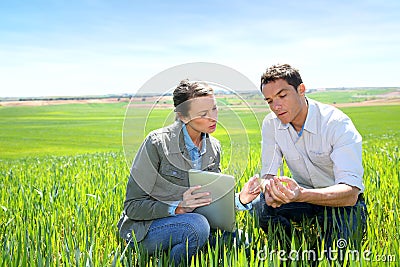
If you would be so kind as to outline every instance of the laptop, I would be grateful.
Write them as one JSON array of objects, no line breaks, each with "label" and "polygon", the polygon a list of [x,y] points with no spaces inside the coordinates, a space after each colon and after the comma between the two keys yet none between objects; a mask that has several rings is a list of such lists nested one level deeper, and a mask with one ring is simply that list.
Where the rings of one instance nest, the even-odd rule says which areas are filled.
[{"label": "laptop", "polygon": [[207,219],[211,228],[232,232],[236,230],[235,217],[235,205],[234,201],[235,195],[234,191],[235,189],[235,180],[233,176],[225,174],[219,173],[196,170],[191,169],[189,172],[189,182],[191,186],[201,185],[203,187],[197,191],[200,192],[210,192],[211,194],[212,201],[210,205],[196,208],[193,212],[204,215]]}]

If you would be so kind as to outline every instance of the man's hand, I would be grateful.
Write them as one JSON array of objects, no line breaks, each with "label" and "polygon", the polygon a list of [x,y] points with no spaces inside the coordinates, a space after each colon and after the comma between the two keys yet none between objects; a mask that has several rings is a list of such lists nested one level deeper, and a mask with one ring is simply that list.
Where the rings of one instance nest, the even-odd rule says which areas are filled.
[{"label": "man's hand", "polygon": [[296,202],[299,196],[300,192],[300,187],[295,180],[288,177],[282,176],[280,177],[274,177],[273,181],[271,183],[271,191],[270,193],[275,200],[281,202],[285,204],[292,202]]},{"label": "man's hand", "polygon": [[271,190],[272,185],[274,182],[273,178],[269,179],[265,179],[263,182],[264,193],[265,199],[266,204],[274,208],[280,207],[283,203],[277,199],[274,199],[274,198],[271,192],[272,188]]},{"label": "man's hand", "polygon": [[300,187],[295,180],[284,176],[279,177],[275,176],[273,178],[265,181],[265,200],[266,204],[275,208],[279,207],[283,204],[287,204],[288,203],[297,201],[301,192]]},{"label": "man's hand", "polygon": [[244,204],[247,204],[254,200],[259,194],[260,192],[260,184],[258,180],[258,175],[255,175],[248,180],[248,181],[243,187],[240,193],[239,194],[239,201]]},{"label": "man's hand", "polygon": [[304,202],[318,205],[334,207],[353,206],[356,204],[360,189],[354,186],[343,184],[336,184],[325,188],[309,189],[302,187],[293,179],[283,176],[279,177],[275,176],[271,176],[271,179],[265,181],[265,200],[266,204],[275,208],[279,207],[283,204],[294,202]]},{"label": "man's hand", "polygon": [[185,191],[183,195],[183,199],[178,205],[178,206],[175,211],[176,214],[182,214],[192,212],[195,208],[208,205],[210,204],[212,199],[206,197],[210,195],[210,194],[211,193],[207,192],[194,193],[194,191],[198,190],[202,187],[200,186],[193,186],[195,187],[191,187],[186,191]]}]

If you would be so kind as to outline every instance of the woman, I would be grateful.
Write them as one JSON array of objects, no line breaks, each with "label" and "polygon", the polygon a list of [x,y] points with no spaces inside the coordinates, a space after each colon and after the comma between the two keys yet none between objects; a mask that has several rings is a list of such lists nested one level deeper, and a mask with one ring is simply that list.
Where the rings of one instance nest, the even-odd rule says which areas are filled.
[{"label": "woman", "polygon": [[[183,80],[173,92],[173,99],[176,115],[176,121],[170,126],[153,131],[147,137],[139,149],[132,166],[127,188],[123,214],[118,224],[121,236],[132,245],[133,232],[137,242],[151,254],[158,250],[165,250],[170,249],[170,258],[177,266],[183,259],[189,264],[191,258],[207,241],[210,235],[210,227],[206,218],[202,215],[192,212],[195,208],[211,204],[211,199],[206,191],[201,193],[197,191],[201,186],[189,187],[188,169],[196,169],[214,172],[220,172],[220,144],[218,140],[210,136],[216,129],[218,111],[213,90],[208,84]],[[254,176],[245,185],[242,191],[237,197],[236,202],[244,203],[244,209],[259,193],[258,180]]]}]

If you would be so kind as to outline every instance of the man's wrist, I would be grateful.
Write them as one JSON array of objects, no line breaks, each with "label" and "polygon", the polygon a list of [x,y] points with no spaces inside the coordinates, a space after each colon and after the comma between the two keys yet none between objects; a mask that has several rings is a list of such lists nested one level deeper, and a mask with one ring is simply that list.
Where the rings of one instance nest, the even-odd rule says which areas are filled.
[{"label": "man's wrist", "polygon": [[303,187],[299,187],[299,191],[298,198],[297,196],[296,202],[307,202],[306,200],[307,194],[308,189],[307,191],[307,189]]}]

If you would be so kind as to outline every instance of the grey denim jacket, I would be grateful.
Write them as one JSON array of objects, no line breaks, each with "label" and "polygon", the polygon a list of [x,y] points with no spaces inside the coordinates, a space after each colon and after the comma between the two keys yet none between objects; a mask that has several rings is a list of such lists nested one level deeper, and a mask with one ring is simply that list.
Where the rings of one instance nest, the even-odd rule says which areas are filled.
[{"label": "grey denim jacket", "polygon": [[[126,240],[133,238],[133,233],[138,243],[144,239],[153,220],[156,219],[170,216],[168,212],[171,203],[182,200],[182,195],[189,188],[188,170],[193,168],[190,156],[185,146],[182,129],[182,121],[177,121],[171,125],[154,131],[148,135],[138,151],[133,163],[127,185],[124,207],[121,217],[117,225],[119,229],[120,236]],[[206,152],[202,157],[202,170],[214,172],[220,172],[220,144],[218,140],[206,134]]]}]

